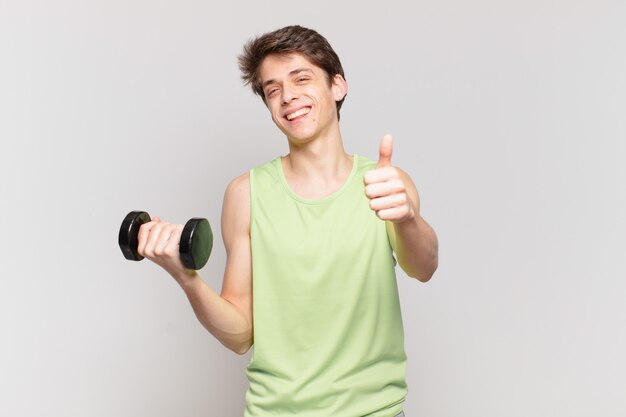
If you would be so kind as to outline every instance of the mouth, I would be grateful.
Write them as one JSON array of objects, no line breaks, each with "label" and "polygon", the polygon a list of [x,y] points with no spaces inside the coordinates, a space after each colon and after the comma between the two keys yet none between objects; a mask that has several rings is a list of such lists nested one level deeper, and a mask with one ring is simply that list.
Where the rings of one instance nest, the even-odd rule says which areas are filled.
[{"label": "mouth", "polygon": [[292,121],[298,118],[300,118],[304,116],[310,112],[311,108],[309,107],[304,107],[292,113],[285,115],[285,117],[288,121]]}]

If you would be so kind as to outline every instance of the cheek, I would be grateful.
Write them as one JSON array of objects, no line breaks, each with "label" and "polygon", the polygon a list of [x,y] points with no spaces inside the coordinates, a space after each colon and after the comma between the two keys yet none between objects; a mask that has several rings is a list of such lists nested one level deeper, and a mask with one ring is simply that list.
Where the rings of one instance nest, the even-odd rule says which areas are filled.
[{"label": "cheek", "polygon": [[280,127],[284,120],[286,123],[286,120],[282,118],[281,117],[276,115],[272,115],[272,120],[274,123],[276,125]]},{"label": "cheek", "polygon": [[272,119],[274,122],[278,122],[281,118],[280,111],[273,106],[269,105],[268,108],[269,111]]}]

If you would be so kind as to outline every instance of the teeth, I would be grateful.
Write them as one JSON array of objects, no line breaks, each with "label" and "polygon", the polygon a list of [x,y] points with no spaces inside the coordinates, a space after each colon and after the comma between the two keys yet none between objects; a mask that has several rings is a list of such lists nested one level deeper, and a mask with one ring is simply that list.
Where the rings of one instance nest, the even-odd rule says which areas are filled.
[{"label": "teeth", "polygon": [[292,113],[287,115],[286,118],[289,120],[291,120],[302,115],[309,113],[310,109],[311,108],[304,108]]}]

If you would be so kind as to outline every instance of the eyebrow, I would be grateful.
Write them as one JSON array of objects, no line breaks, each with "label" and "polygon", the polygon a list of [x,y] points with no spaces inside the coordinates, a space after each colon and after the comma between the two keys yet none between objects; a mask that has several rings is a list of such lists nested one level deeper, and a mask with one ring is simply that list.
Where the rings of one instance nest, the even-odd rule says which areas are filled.
[{"label": "eyebrow", "polygon": [[[309,68],[305,67],[301,67],[293,70],[289,72],[289,76],[292,76],[297,74],[301,72],[307,72],[313,75],[313,71]],[[263,83],[263,89],[269,85],[277,82],[275,79],[271,79],[266,81]]]}]

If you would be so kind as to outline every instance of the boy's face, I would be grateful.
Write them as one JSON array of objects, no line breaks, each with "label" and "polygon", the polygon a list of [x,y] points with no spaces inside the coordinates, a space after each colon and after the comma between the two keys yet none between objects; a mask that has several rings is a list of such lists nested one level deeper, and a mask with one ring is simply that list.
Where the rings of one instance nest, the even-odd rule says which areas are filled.
[{"label": "boy's face", "polygon": [[284,55],[271,54],[267,56],[263,61],[259,69],[259,74],[263,89],[266,104],[276,125],[288,138],[292,142],[302,144],[327,134],[338,124],[336,102],[342,99],[348,90],[344,78],[337,74],[329,84],[326,72],[309,61],[305,56],[295,53]]}]

